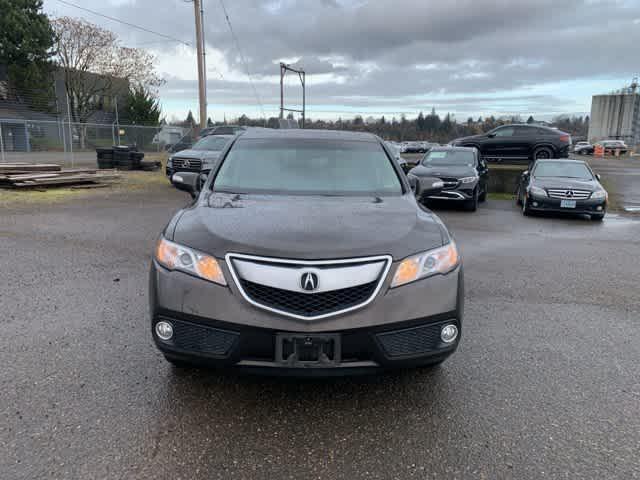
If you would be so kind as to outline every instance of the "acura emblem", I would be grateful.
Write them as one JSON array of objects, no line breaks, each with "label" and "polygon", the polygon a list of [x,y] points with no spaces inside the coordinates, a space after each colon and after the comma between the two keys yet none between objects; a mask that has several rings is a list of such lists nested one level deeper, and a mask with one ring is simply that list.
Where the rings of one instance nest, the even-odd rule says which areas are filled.
[{"label": "acura emblem", "polygon": [[315,291],[318,287],[318,277],[315,273],[311,272],[306,272],[302,274],[300,284],[302,289],[306,291]]}]

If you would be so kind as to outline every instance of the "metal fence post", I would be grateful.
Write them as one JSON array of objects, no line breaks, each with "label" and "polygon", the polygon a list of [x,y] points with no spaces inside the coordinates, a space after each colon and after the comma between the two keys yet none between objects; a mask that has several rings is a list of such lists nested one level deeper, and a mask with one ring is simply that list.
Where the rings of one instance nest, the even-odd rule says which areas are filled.
[{"label": "metal fence post", "polygon": [[73,135],[71,123],[71,113],[68,92],[67,92],[66,96],[68,113],[69,127],[69,140],[71,163],[72,168],[74,165],[73,142]]},{"label": "metal fence post", "polygon": [[2,127],[2,123],[0,121],[0,150],[2,158],[2,162],[5,163],[4,141],[3,136]]}]

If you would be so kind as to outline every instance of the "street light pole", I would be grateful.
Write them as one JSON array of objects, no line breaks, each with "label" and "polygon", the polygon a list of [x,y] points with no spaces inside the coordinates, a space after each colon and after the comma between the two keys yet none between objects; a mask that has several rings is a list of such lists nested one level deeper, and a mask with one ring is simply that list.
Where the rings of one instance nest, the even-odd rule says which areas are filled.
[{"label": "street light pole", "polygon": [[197,51],[198,80],[199,90],[200,128],[205,128],[207,120],[207,109],[206,86],[206,77],[203,28],[203,15],[202,0],[194,0],[195,19]]}]

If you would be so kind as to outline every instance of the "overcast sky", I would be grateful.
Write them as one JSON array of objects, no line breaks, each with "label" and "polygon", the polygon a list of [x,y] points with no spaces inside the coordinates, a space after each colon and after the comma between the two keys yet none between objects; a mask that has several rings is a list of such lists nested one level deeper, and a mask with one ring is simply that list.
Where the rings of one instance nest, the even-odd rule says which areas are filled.
[{"label": "overcast sky", "polygon": [[[279,103],[279,61],[302,65],[307,72],[308,117],[317,118],[351,117],[356,114],[398,116],[403,113],[410,117],[434,107],[440,113],[452,112],[461,121],[470,116],[529,114],[543,118],[562,113],[582,113],[590,111],[591,95],[624,87],[640,70],[640,0],[224,0],[257,92],[251,88],[244,64],[228,29],[219,0],[204,0],[207,51],[209,115],[218,121],[245,113],[253,117],[262,116],[260,102],[267,116],[277,116]],[[195,49],[99,17],[52,0],[44,0],[45,10],[53,16],[69,15],[84,18],[116,32],[125,45],[150,49],[158,58],[158,70],[167,81],[159,93],[165,115],[184,117],[190,108],[197,117],[197,75]],[[182,0],[68,0],[77,4],[195,44],[193,4]],[[297,77],[287,78],[286,99],[292,105],[301,98]]]}]

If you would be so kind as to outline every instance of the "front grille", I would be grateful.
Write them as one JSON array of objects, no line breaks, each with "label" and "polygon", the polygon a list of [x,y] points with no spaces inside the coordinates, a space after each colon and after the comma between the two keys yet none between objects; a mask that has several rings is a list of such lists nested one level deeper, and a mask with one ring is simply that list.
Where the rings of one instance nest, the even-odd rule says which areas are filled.
[{"label": "front grille", "polygon": [[172,167],[174,170],[189,171],[200,171],[202,166],[202,161],[199,159],[184,158],[178,157],[172,157]]},{"label": "front grille", "polygon": [[238,333],[173,319],[158,318],[172,323],[174,334],[171,340],[173,346],[186,351],[215,356],[227,356],[233,347],[235,342],[239,335]]},{"label": "front grille", "polygon": [[451,190],[455,189],[459,186],[459,182],[457,178],[451,177],[441,177],[440,179],[444,184],[443,189],[446,190]]},{"label": "front grille", "polygon": [[377,334],[376,336],[387,357],[396,357],[417,355],[431,351],[442,346],[440,336],[441,324],[422,326]]},{"label": "front grille", "polygon": [[573,189],[567,188],[569,189],[549,189],[547,190],[549,197],[554,198],[562,199],[583,200],[588,198],[591,196],[591,192],[587,190],[579,190]]},{"label": "front grille", "polygon": [[327,314],[356,306],[367,301],[376,290],[378,280],[368,283],[352,287],[329,291],[309,294],[267,286],[240,279],[240,284],[249,298],[263,306],[286,312],[292,314],[309,317]]}]

